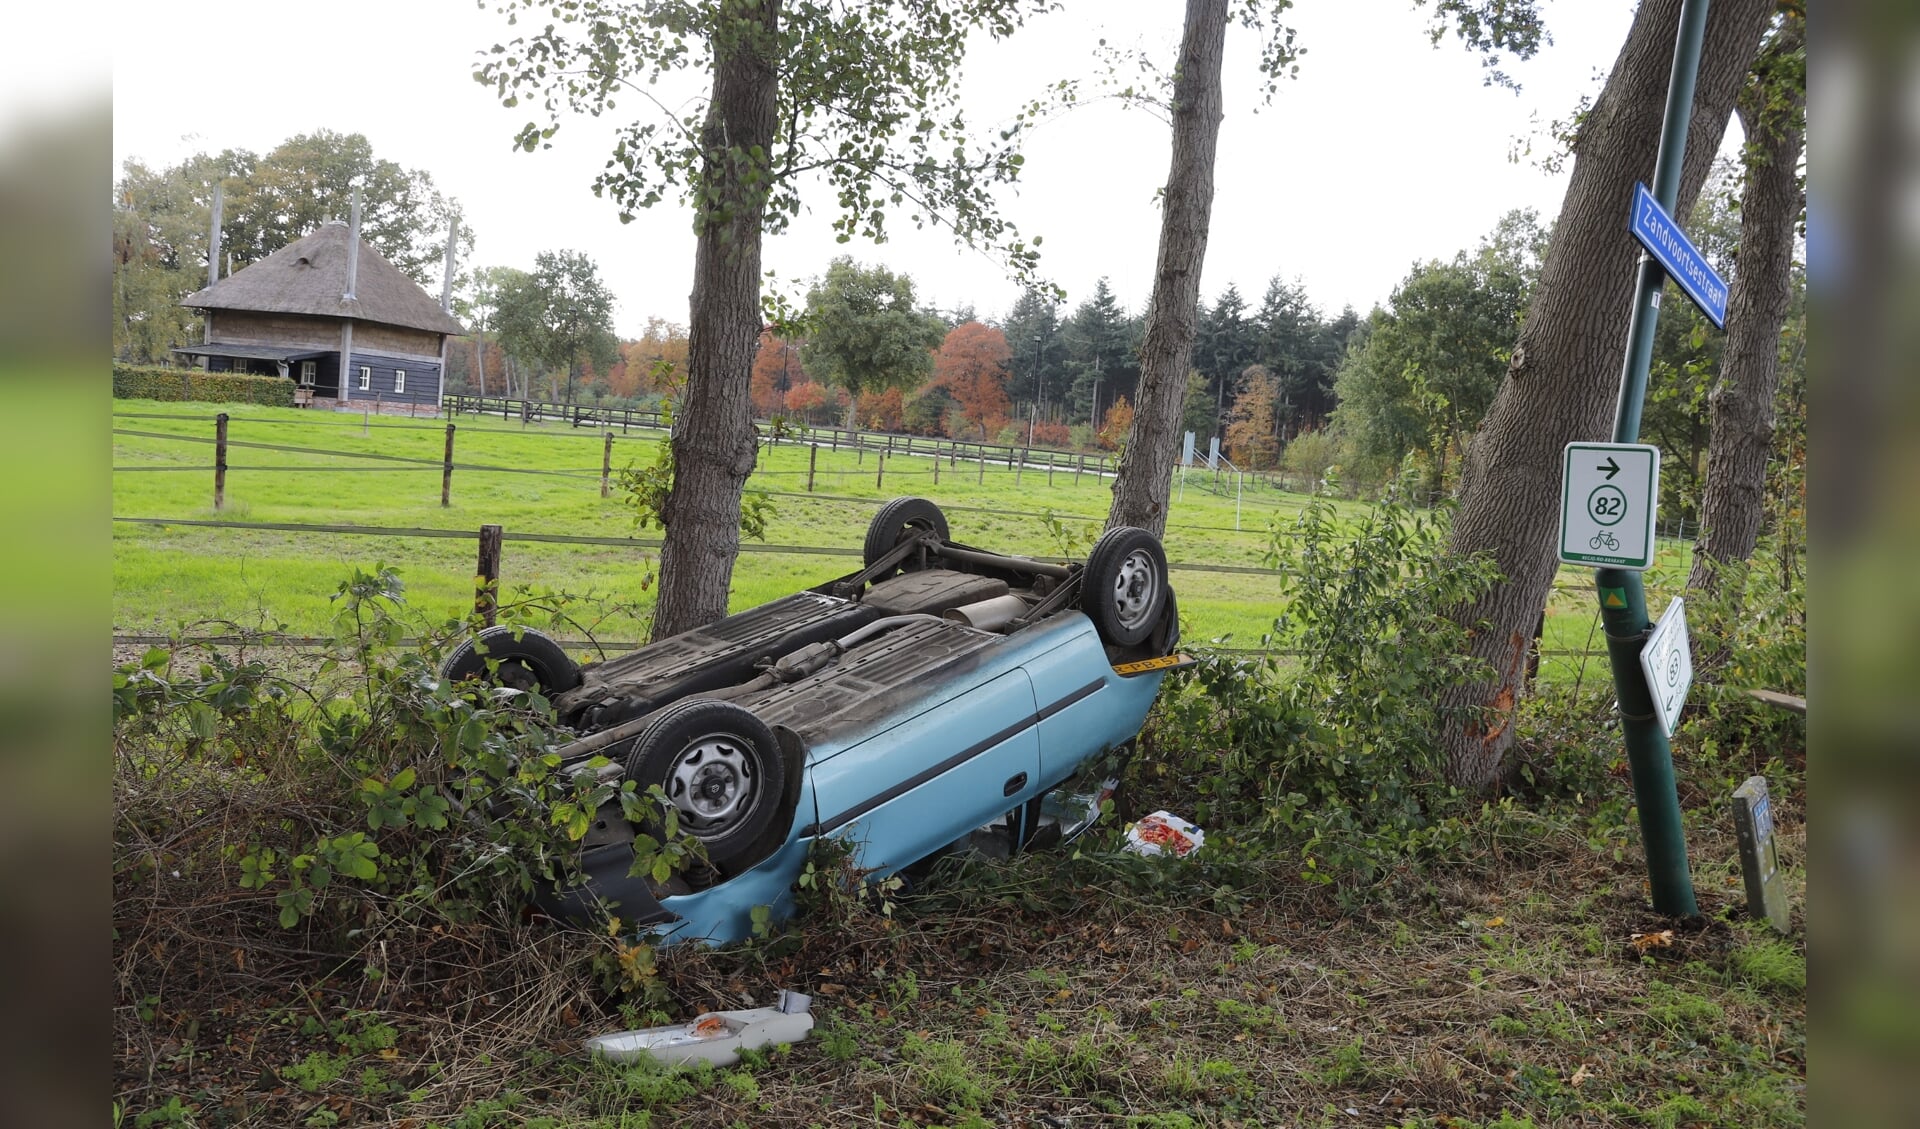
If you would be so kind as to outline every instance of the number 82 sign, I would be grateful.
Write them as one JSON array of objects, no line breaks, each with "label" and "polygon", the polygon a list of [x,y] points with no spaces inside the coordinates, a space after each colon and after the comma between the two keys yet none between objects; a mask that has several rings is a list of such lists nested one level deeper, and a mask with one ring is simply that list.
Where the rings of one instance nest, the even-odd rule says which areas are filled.
[{"label": "number 82 sign", "polygon": [[1605,566],[1640,571],[1652,566],[1658,494],[1659,448],[1650,445],[1571,443],[1564,447],[1559,559],[1569,563]]}]

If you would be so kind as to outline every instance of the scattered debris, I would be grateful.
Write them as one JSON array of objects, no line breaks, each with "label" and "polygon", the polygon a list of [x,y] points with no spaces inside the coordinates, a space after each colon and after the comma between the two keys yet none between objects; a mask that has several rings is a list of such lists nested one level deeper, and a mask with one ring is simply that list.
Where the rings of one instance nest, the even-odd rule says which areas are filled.
[{"label": "scattered debris", "polygon": [[1670,947],[1674,942],[1674,932],[1670,929],[1653,932],[1635,932],[1630,935],[1630,940],[1639,951],[1643,953],[1659,947]]},{"label": "scattered debris", "polygon": [[1170,851],[1177,857],[1186,857],[1199,849],[1204,841],[1204,832],[1197,826],[1164,810],[1149,814],[1127,828],[1125,849],[1143,855],[1158,855]]},{"label": "scattered debris", "polygon": [[625,1031],[591,1038],[583,1044],[588,1053],[619,1061],[634,1061],[644,1056],[670,1066],[706,1060],[719,1067],[737,1063],[741,1050],[801,1041],[814,1027],[809,995],[781,990],[776,1007],[704,1013],[687,1024]]}]

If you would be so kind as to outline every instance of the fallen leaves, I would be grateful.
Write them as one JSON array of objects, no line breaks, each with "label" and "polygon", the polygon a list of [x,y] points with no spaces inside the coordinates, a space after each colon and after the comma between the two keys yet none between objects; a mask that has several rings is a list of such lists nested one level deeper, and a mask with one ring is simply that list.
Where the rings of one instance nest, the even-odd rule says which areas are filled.
[{"label": "fallen leaves", "polygon": [[1633,932],[1629,939],[1639,952],[1645,953],[1655,948],[1670,947],[1674,942],[1674,932],[1670,929],[1653,932]]}]

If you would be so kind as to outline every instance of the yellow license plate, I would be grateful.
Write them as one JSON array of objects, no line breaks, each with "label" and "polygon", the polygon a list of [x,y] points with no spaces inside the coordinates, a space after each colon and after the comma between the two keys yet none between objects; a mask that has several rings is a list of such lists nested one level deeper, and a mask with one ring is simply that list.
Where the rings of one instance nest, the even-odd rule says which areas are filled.
[{"label": "yellow license plate", "polygon": [[1197,664],[1197,660],[1189,656],[1177,654],[1115,665],[1113,669],[1122,676],[1128,676],[1183,668]]}]

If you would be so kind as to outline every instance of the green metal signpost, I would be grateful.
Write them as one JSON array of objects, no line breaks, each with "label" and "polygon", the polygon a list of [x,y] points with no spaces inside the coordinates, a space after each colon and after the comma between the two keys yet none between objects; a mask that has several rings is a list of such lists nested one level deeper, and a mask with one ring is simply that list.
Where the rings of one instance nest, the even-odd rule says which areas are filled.
[{"label": "green metal signpost", "polygon": [[[1651,629],[1640,572],[1617,568],[1596,569],[1602,615],[1648,865],[1652,904],[1659,913],[1690,917],[1698,912],[1688,861],[1669,742],[1638,660]],[[1675,210],[1708,6],[1707,0],[1683,0],[1673,64],[1651,194],[1669,215]],[[1638,442],[1665,271],[1650,255],[1642,255],[1631,317],[1628,346],[1612,438],[1617,444]]]}]

